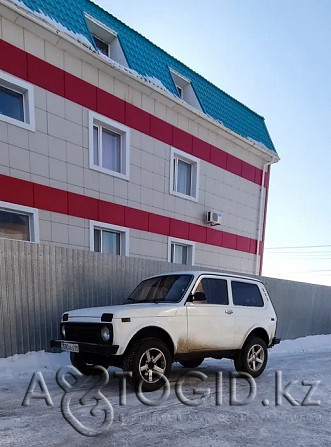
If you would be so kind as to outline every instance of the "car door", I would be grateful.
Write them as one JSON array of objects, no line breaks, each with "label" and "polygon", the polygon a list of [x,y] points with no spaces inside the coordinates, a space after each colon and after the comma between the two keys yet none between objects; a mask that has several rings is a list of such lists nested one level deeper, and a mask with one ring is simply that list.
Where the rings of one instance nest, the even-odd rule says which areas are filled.
[{"label": "car door", "polygon": [[233,306],[235,326],[234,329],[234,341],[237,346],[241,346],[245,340],[247,334],[256,327],[267,327],[270,322],[267,303],[263,296],[262,289],[260,289],[260,284],[253,281],[237,279],[232,279],[230,289]]},{"label": "car door", "polygon": [[218,277],[214,275],[203,275],[197,281],[192,293],[199,292],[204,292],[206,295],[206,301],[200,301],[187,302],[186,307],[187,313],[188,335],[187,347],[190,352],[195,351],[224,350],[233,348],[234,330],[233,306],[229,304],[228,284],[226,279]]}]

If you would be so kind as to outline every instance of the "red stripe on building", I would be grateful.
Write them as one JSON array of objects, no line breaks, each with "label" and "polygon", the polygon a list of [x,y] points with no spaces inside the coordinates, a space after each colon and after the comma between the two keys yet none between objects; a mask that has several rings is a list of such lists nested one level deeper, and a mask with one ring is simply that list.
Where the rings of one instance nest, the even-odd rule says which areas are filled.
[{"label": "red stripe on building", "polygon": [[33,207],[42,210],[60,213],[76,217],[124,226],[129,228],[162,235],[176,237],[196,242],[239,251],[256,255],[257,240],[203,226],[129,207],[101,200],[71,192],[7,176],[0,174],[0,200],[6,202]]},{"label": "red stripe on building", "polygon": [[0,39],[0,69],[19,77],[56,94],[117,121],[185,152],[192,154],[205,161],[261,186],[262,178],[262,170],[194,136],[113,95],[87,82]]}]

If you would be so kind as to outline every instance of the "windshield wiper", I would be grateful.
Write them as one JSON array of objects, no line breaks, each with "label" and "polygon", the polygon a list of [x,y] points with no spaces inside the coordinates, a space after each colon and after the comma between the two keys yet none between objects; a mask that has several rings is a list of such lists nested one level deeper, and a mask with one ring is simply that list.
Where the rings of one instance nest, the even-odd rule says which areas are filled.
[{"label": "windshield wiper", "polygon": [[131,302],[132,303],[136,303],[135,299],[130,297],[128,298],[127,299],[124,303],[125,304],[127,304]]}]

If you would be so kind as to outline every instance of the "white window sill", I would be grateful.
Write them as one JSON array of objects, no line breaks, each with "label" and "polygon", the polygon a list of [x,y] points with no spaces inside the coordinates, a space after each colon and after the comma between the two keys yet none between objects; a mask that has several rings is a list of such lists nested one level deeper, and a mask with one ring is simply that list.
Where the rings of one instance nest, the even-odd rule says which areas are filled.
[{"label": "white window sill", "polygon": [[170,193],[172,195],[179,197],[183,199],[189,200],[194,202],[198,202],[198,197],[192,196],[191,196],[177,192],[173,190],[171,190]]},{"label": "white window sill", "polygon": [[92,164],[91,166],[90,164],[90,169],[106,174],[111,176],[119,178],[123,180],[129,181],[129,174],[125,174],[107,169],[100,167],[96,165]]},{"label": "white window sill", "polygon": [[14,125],[30,131],[35,132],[35,127],[34,123],[29,123],[18,120],[15,119],[2,114],[0,114],[0,121],[6,122],[6,123]]}]

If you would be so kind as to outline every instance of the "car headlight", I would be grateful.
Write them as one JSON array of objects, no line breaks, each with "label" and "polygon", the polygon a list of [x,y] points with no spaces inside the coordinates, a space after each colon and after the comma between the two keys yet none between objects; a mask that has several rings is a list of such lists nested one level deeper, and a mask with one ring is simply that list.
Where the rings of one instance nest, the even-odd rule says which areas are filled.
[{"label": "car headlight", "polygon": [[104,341],[107,342],[110,340],[110,332],[108,327],[104,326],[103,328],[102,326],[101,332],[101,336]]},{"label": "car headlight", "polygon": [[61,330],[63,338],[65,339],[66,334],[66,330],[65,325],[62,325]]}]

